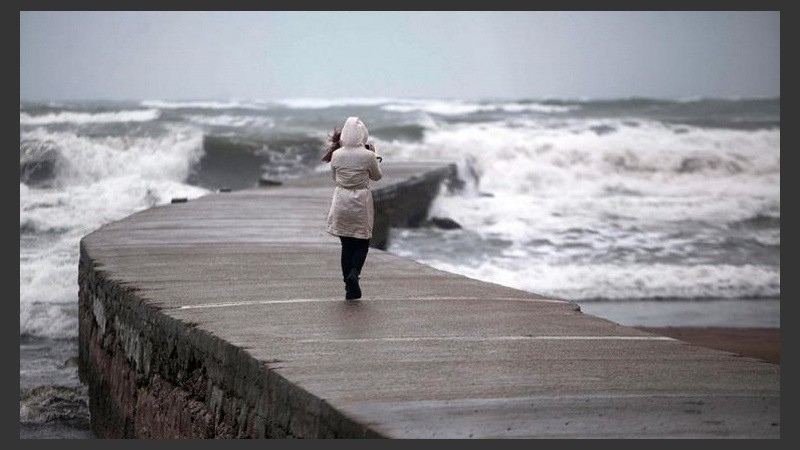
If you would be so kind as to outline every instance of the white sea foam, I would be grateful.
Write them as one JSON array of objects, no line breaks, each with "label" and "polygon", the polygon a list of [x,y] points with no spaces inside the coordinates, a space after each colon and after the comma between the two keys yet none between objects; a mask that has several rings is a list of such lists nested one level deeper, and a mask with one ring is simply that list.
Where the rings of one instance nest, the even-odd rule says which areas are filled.
[{"label": "white sea foam", "polygon": [[[78,323],[77,318],[77,300],[69,304],[59,303],[20,303],[20,335],[33,335],[56,339],[73,338],[77,336]],[[73,271],[70,275],[77,275],[77,271]],[[48,280],[48,284],[54,284],[53,281]]]},{"label": "white sea foam", "polygon": [[95,113],[64,111],[56,113],[51,113],[39,115],[31,115],[25,112],[20,112],[20,125],[43,125],[65,123],[76,123],[80,124],[93,123],[137,122],[146,122],[158,119],[160,115],[160,111],[156,109],[148,109],[144,110],[129,110]]},{"label": "white sea foam", "polygon": [[74,337],[77,332],[76,319],[78,241],[82,236],[107,223],[154,205],[168,202],[173,197],[197,197],[207,193],[204,189],[184,184],[192,165],[202,154],[202,135],[197,129],[175,128],[167,136],[142,138],[90,138],[67,132],[50,132],[40,129],[21,133],[21,139],[49,141],[58,149],[59,159],[54,187],[43,189],[20,184],[20,230],[32,230],[36,233],[20,252],[20,333],[52,337]]},{"label": "white sea foam", "polygon": [[460,101],[430,100],[423,100],[417,101],[405,100],[407,101],[397,102],[383,106],[382,110],[405,113],[419,111],[435,114],[444,115],[463,115],[494,109],[492,106]]},{"label": "white sea foam", "polygon": [[[476,256],[459,261],[433,257],[425,261],[437,267],[484,280],[572,299],[594,298],[727,297],[775,296],[780,294],[779,270],[770,266],[708,265],[708,252],[698,256],[697,245],[718,245],[724,238],[701,230],[687,239],[680,231],[688,229],[725,229],[729,223],[763,215],[780,215],[780,130],[707,129],[619,119],[615,120],[586,120],[508,121],[473,124],[444,124],[427,130],[421,143],[382,142],[383,155],[390,160],[443,159],[459,154],[461,175],[469,181],[473,173],[477,181],[465,193],[439,196],[432,206],[430,215],[448,217],[485,239],[499,239],[513,243],[501,258]],[[780,232],[770,231],[756,235],[756,241],[765,245],[780,245]]]},{"label": "white sea foam", "polygon": [[741,266],[720,265],[622,264],[570,265],[558,266],[533,262],[529,259],[517,258],[492,258],[475,267],[432,260],[423,262],[439,269],[464,275],[468,277],[567,300],[603,299],[609,300],[675,298],[759,298],[780,296],[780,272],[776,268],[749,265]]},{"label": "white sea foam", "polygon": [[536,103],[480,103],[456,100],[398,100],[380,107],[387,111],[406,113],[418,111],[441,115],[457,116],[490,111],[501,111],[514,113],[523,112],[550,113],[564,113],[578,108],[577,106],[551,105]]},{"label": "white sea foam", "polygon": [[507,112],[526,112],[549,113],[564,113],[580,109],[579,106],[573,105],[554,105],[535,103],[506,103],[498,105],[498,109]]},{"label": "white sea foam", "polygon": [[255,116],[244,116],[226,115],[190,115],[185,118],[191,122],[202,125],[229,127],[262,127],[273,128],[275,125],[275,120],[269,117]]},{"label": "white sea foam", "polygon": [[[479,203],[457,196],[444,200],[439,206],[443,213],[455,214],[467,222],[472,214],[480,216],[477,220],[494,217],[496,222],[509,217],[529,216],[539,221],[557,220],[558,215],[574,218],[617,215],[664,220],[710,219],[727,221],[751,217],[764,210],[779,206],[780,182],[780,132],[776,130],[757,131],[694,129],[681,133],[659,123],[642,123],[633,127],[616,121],[612,122],[574,124],[557,128],[543,126],[523,127],[516,123],[455,124],[427,130],[422,143],[382,143],[383,154],[394,159],[445,159],[457,155],[479,178],[479,189],[496,195]],[[616,131],[602,135],[592,130],[602,125],[613,127]]]},{"label": "white sea foam", "polygon": [[755,241],[764,246],[780,246],[780,242],[781,238],[779,229],[775,230],[765,230],[759,231],[752,233],[752,237]]},{"label": "white sea foam", "polygon": [[245,109],[260,110],[267,109],[268,105],[262,102],[233,100],[227,101],[173,101],[151,100],[143,100],[140,104],[145,107],[164,109],[211,109],[215,110],[234,109]]},{"label": "white sea foam", "polygon": [[295,98],[276,100],[275,103],[288,108],[297,109],[323,109],[346,106],[375,106],[397,101],[396,99],[390,98],[340,98],[336,99],[324,98]]}]

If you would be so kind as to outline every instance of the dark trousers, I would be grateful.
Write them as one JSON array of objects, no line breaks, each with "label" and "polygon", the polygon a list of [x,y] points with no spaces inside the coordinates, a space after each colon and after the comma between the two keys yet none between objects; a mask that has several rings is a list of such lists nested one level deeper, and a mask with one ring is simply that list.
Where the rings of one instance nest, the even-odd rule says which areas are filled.
[{"label": "dark trousers", "polygon": [[344,281],[352,269],[356,269],[356,275],[359,275],[366,259],[369,248],[369,239],[361,239],[350,237],[340,237],[342,247],[341,258],[341,262],[343,277]]}]

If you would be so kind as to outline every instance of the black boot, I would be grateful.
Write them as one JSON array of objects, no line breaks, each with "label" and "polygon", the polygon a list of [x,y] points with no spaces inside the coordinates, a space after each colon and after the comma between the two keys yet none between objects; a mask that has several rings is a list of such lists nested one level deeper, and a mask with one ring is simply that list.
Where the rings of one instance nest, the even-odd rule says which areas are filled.
[{"label": "black boot", "polygon": [[345,300],[353,300],[361,298],[361,290],[359,284],[358,272],[357,269],[352,269],[345,280],[346,288],[346,293]]}]

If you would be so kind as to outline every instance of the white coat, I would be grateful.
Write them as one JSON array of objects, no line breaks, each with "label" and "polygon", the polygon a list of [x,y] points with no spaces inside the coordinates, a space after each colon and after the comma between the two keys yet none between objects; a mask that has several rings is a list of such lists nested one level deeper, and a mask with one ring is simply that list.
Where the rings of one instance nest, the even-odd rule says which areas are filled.
[{"label": "white coat", "polygon": [[376,153],[364,148],[368,138],[366,126],[356,117],[349,117],[342,130],[341,139],[342,147],[333,152],[331,160],[332,177],[336,185],[327,219],[327,232],[333,235],[363,239],[371,239],[374,223],[374,210],[373,199],[370,187],[370,180],[375,181],[380,180],[383,175],[376,157]]}]

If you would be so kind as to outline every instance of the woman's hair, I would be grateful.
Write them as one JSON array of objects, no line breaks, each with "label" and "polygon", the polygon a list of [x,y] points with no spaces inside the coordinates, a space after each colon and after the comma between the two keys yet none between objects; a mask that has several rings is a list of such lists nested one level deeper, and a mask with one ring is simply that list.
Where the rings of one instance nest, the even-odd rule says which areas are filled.
[{"label": "woman's hair", "polygon": [[[326,152],[322,158],[322,161],[327,162],[331,161],[333,152],[338,149],[342,147],[341,138],[341,134],[342,130],[336,127],[332,131],[328,136],[329,145]],[[365,148],[374,152],[374,146],[371,144],[364,144]]]},{"label": "woman's hair", "polygon": [[341,141],[341,130],[335,127],[332,132],[328,136],[329,144],[327,150],[325,154],[322,158],[322,161],[326,162],[330,162],[332,157],[333,152],[342,146]]}]

